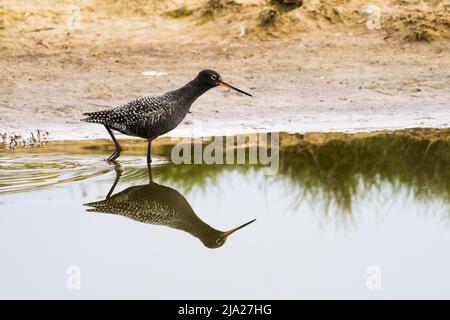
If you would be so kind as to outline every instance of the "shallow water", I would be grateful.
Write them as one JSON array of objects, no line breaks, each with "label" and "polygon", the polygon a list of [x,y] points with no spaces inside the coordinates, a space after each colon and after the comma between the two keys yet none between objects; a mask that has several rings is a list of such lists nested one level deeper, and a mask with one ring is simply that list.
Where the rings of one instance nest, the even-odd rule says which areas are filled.
[{"label": "shallow water", "polygon": [[[0,298],[359,298],[450,298],[450,258],[448,251],[450,236],[450,145],[449,141],[418,139],[403,136],[387,135],[344,141],[332,140],[319,144],[305,142],[285,145],[280,150],[280,166],[277,175],[265,176],[260,165],[174,165],[167,160],[167,148],[159,153],[151,170],[151,182],[143,156],[122,155],[119,167],[103,162],[106,154],[101,148],[89,146],[82,152],[58,152],[44,147],[38,152],[0,150],[0,250],[2,257],[0,268]],[[80,289],[71,288],[73,270],[80,271]],[[228,236],[218,230],[230,230],[256,218],[256,221]]]}]

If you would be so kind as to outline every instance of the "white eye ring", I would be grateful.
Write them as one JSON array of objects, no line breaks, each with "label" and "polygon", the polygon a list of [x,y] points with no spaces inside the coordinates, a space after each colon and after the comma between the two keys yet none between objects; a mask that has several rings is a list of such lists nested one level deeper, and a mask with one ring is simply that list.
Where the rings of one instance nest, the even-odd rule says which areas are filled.
[{"label": "white eye ring", "polygon": [[213,74],[212,76],[211,74],[211,79],[215,81],[216,79],[217,81],[217,76]]}]

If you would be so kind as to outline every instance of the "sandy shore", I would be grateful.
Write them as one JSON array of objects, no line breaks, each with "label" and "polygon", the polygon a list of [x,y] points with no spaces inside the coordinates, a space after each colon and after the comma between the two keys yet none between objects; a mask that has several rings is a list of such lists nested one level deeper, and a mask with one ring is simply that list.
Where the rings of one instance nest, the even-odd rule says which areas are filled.
[{"label": "sandy shore", "polygon": [[[64,28],[20,33],[24,44],[19,48],[0,51],[2,75],[0,79],[0,132],[5,138],[16,135],[26,140],[39,131],[48,133],[47,140],[70,140],[108,138],[107,133],[102,126],[79,122],[83,112],[102,110],[150,93],[164,92],[182,86],[204,68],[212,68],[221,73],[224,80],[252,93],[253,98],[217,88],[207,93],[195,102],[182,125],[167,135],[172,136],[226,135],[270,131],[299,132],[359,132],[417,127],[432,127],[441,128],[450,126],[450,42],[445,40],[426,42],[404,42],[385,38],[379,29],[356,32],[352,28],[293,34],[281,38],[273,36],[257,37],[235,34],[225,33],[218,27],[197,29],[168,20],[124,19],[84,22],[82,28],[68,32]],[[162,75],[151,75],[154,70]],[[145,76],[144,71],[152,71]]]}]

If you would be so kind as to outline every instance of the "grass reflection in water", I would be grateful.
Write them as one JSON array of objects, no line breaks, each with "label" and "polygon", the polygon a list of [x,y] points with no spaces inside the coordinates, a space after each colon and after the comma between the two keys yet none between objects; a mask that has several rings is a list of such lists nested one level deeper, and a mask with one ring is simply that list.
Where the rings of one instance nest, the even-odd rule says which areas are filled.
[{"label": "grass reflection in water", "polygon": [[[341,212],[351,212],[354,201],[362,198],[372,188],[380,189],[388,184],[394,193],[405,191],[417,201],[441,200],[447,207],[450,203],[450,142],[448,129],[436,130],[429,129],[417,137],[412,134],[369,134],[365,136],[337,134],[305,135],[280,135],[280,166],[277,175],[264,177],[264,179],[281,181],[298,204],[307,199],[311,201],[321,199],[326,208],[336,207]],[[91,170],[85,162],[79,166],[81,175],[77,176],[76,169],[77,165],[67,160],[75,153],[80,160],[83,154],[105,154],[109,152],[107,145],[89,142],[85,142],[59,155],[60,160],[65,164],[62,168],[56,159],[50,163],[40,162],[39,157],[29,158],[30,163],[26,164],[21,156],[20,150],[4,151],[0,158],[0,170],[2,174],[0,181],[0,193],[32,190],[37,184],[39,180],[44,188],[59,183],[97,176],[113,168],[97,159]],[[220,164],[210,165],[176,165],[169,163],[154,167],[154,176],[158,183],[174,187],[183,194],[188,193],[195,187],[207,191],[207,186],[216,184],[220,175],[235,172],[245,175],[261,172],[261,166]],[[138,181],[147,177],[147,167],[141,164],[135,165],[123,163],[124,171],[122,182]],[[158,156],[169,157],[174,141],[154,146]],[[141,154],[145,146],[132,141],[128,153]],[[43,157],[46,151],[56,153],[55,146],[50,145],[40,149]],[[72,172],[67,180],[67,170]],[[71,156],[67,157],[66,152],[70,152]],[[15,189],[18,183],[21,187]]]}]

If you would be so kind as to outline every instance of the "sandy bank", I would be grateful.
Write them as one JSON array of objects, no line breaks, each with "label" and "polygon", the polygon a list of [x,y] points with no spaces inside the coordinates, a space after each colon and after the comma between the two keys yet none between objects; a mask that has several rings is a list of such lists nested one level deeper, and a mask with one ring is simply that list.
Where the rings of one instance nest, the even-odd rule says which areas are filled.
[{"label": "sandy bank", "polygon": [[[324,29],[312,28],[300,33],[288,32],[281,36],[268,31],[264,34],[240,34],[239,23],[231,24],[208,22],[199,26],[191,21],[154,17],[121,17],[107,20],[101,19],[83,20],[81,28],[67,32],[65,25],[52,24],[52,29],[42,29],[48,21],[40,20],[31,26],[24,23],[9,29],[2,42],[9,45],[0,52],[0,67],[3,71],[0,80],[0,133],[6,137],[17,135],[26,140],[39,131],[49,140],[70,140],[108,138],[107,132],[101,126],[79,122],[83,112],[102,110],[150,93],[164,92],[181,86],[194,77],[201,69],[212,68],[221,73],[225,80],[253,93],[253,98],[218,89],[211,90],[194,103],[183,124],[168,135],[173,136],[193,136],[226,135],[270,131],[297,132],[360,132],[417,127],[450,127],[450,43],[444,38],[428,42],[407,42],[386,37],[386,30],[369,30],[341,25]],[[142,75],[146,71],[162,72],[157,75]],[[11,47],[14,37],[18,39],[19,47]]]}]

